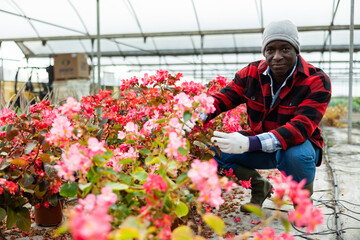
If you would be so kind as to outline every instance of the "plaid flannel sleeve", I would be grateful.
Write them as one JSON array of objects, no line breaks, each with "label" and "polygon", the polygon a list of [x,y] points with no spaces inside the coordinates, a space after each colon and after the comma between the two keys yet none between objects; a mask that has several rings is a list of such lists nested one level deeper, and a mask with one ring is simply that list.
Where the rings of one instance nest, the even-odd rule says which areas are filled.
[{"label": "plaid flannel sleeve", "polygon": [[267,152],[269,153],[274,152],[280,149],[282,149],[282,146],[280,142],[276,136],[273,133],[267,132],[257,135],[256,135],[259,139],[261,143],[263,152]]}]

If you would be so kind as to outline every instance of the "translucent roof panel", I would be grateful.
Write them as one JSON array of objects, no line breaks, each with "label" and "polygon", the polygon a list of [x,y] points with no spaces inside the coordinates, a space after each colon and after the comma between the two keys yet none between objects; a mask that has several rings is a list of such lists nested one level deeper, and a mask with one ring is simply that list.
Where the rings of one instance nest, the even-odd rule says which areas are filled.
[{"label": "translucent roof panel", "polygon": [[150,0],[152,1],[144,0],[138,0],[136,1],[130,1],[134,9],[134,13],[138,19],[141,25],[143,32],[165,32],[174,31],[197,30],[196,18],[194,12],[191,1],[189,0],[184,1],[168,0]]},{"label": "translucent roof panel", "polygon": [[[261,54],[261,37],[262,27],[275,20],[289,19],[299,27],[299,37],[303,56],[315,65],[326,68],[332,74],[348,70],[350,33],[349,29],[351,0],[332,1],[326,0],[304,0],[298,3],[286,0],[255,1],[225,0],[227,1],[209,0],[108,0],[99,1],[100,25],[100,44],[101,64],[107,80],[131,73],[150,71],[154,72],[159,68],[180,72],[198,79],[202,76],[207,79],[215,78],[217,73],[232,78],[235,72],[250,62],[265,58]],[[4,73],[12,73],[16,65],[27,66],[34,64],[45,66],[52,63],[52,56],[56,54],[85,52],[89,57],[89,63],[97,65],[97,0],[87,0],[0,0],[0,20],[1,24],[0,39],[1,44],[0,55],[4,60]],[[358,71],[360,58],[360,2],[355,1],[354,61],[354,72]],[[330,42],[329,28],[333,27]],[[111,75],[110,71],[123,71]],[[331,54],[327,48],[331,44]],[[315,31],[311,29],[321,26]],[[333,13],[336,9],[333,23]],[[322,49],[325,43],[327,49]],[[92,62],[89,56],[93,56]]]},{"label": "translucent roof panel", "polygon": [[222,48],[226,47],[235,48],[235,44],[234,39],[232,35],[211,35],[209,36],[205,36],[204,39],[204,47],[207,48]]},{"label": "translucent roof panel", "polygon": [[288,19],[292,21],[295,25],[302,26],[323,25],[327,25],[331,22],[332,10],[332,1],[326,0],[319,0],[295,2],[286,0],[273,0],[269,1],[262,1],[263,5],[264,27],[272,21],[276,21],[284,19]]},{"label": "translucent roof panel", "polygon": [[256,34],[238,34],[234,35],[235,40],[236,42],[236,46],[239,47],[257,47],[261,46],[261,42],[262,42],[260,33]]},{"label": "translucent roof panel", "polygon": [[[201,30],[224,29],[238,29],[257,28],[261,27],[260,22],[260,16],[257,11],[256,3],[257,1],[249,1],[229,0],[220,2],[216,0],[210,0],[206,1],[198,0],[194,0],[194,4],[198,15]],[[251,12],[253,14],[248,14]]]}]

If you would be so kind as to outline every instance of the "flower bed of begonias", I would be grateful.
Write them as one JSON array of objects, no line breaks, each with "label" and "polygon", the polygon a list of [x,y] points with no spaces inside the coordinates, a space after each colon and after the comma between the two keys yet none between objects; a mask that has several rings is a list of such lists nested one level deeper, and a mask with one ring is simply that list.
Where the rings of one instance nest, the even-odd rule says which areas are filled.
[{"label": "flower bed of begonias", "polygon": [[[0,196],[17,197],[22,199],[19,206],[14,207],[16,215],[23,210],[25,203],[46,204],[56,202],[55,196],[59,195],[69,198],[77,198],[78,205],[66,210],[67,221],[58,229],[57,234],[61,235],[68,232],[77,240],[128,239],[204,239],[200,231],[190,224],[191,216],[190,212],[195,210],[220,238],[226,237],[225,223],[220,217],[210,211],[204,211],[204,207],[218,209],[224,202],[223,194],[239,187],[250,187],[248,181],[238,181],[229,170],[225,176],[219,175],[210,140],[213,130],[218,130],[231,132],[246,129],[246,108],[242,106],[225,113],[206,124],[201,123],[199,112],[210,113],[214,111],[213,100],[209,95],[225,86],[227,81],[220,75],[205,86],[199,83],[187,82],[180,83],[181,74],[171,75],[166,71],[159,71],[153,76],[146,75],[140,79],[134,77],[123,81],[120,87],[121,95],[118,99],[111,97],[111,91],[101,91],[95,95],[84,97],[79,102],[72,98],[68,98],[65,104],[55,108],[47,101],[42,101],[31,107],[29,113],[17,114],[12,110],[4,108],[0,119],[1,129],[0,136],[2,142]],[[277,211],[269,218],[265,219],[261,209],[254,207],[248,209],[262,218],[261,223],[255,226],[253,230],[237,234],[234,238],[245,239],[252,236],[256,239],[295,239],[287,232],[276,235],[274,230],[266,226],[274,219],[280,218],[289,232],[289,222],[293,222],[298,226],[305,226],[308,232],[313,231],[316,225],[323,223],[321,211],[313,206],[308,196],[308,191],[301,189],[305,182],[297,183],[290,178],[281,175],[273,180],[275,187],[273,201],[279,208],[289,200],[298,205],[288,216]],[[9,220],[11,213],[7,204],[0,201],[0,219],[7,217],[6,227],[16,226],[22,227],[21,222]],[[197,124],[190,135],[182,136],[183,123],[190,119]],[[41,188],[41,195],[31,188],[45,178],[47,189]],[[10,170],[17,170],[18,178],[11,178]],[[23,150],[14,154],[14,148],[21,146]],[[37,182],[28,180],[29,176],[36,176]],[[28,166],[34,162],[32,172],[28,172]],[[47,165],[53,166],[57,173],[55,177],[53,169]],[[63,185],[59,190],[59,180]]]}]

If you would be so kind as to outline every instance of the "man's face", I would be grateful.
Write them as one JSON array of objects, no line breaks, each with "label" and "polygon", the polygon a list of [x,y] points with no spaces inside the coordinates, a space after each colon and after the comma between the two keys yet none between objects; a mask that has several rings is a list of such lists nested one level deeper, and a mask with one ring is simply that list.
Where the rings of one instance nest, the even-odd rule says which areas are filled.
[{"label": "man's face", "polygon": [[267,63],[271,70],[272,74],[275,79],[280,78],[279,80],[286,80],[281,78],[285,78],[289,75],[292,70],[296,62],[297,53],[294,47],[286,41],[276,40],[269,43],[265,48],[264,55]]}]

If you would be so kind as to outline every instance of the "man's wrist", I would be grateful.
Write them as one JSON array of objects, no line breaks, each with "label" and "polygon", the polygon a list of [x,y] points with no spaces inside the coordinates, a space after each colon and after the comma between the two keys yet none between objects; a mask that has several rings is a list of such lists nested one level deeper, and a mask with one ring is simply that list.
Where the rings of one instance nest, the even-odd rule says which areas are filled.
[{"label": "man's wrist", "polygon": [[256,136],[251,136],[247,137],[249,138],[249,152],[261,150],[262,148],[261,142],[259,138]]}]

